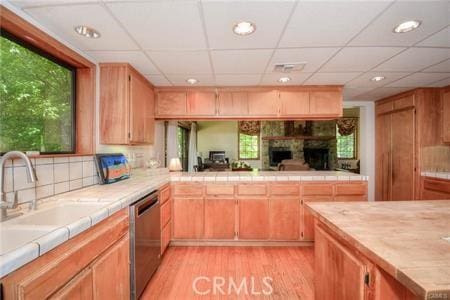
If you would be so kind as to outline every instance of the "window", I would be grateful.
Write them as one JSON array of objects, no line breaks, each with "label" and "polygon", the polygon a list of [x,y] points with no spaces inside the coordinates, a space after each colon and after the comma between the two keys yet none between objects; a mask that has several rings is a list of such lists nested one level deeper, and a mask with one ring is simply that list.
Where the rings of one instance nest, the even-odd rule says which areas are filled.
[{"label": "window", "polygon": [[356,138],[357,132],[355,127],[355,129],[351,134],[347,135],[342,135],[340,134],[337,126],[336,127],[337,151],[338,160],[339,159],[356,159]]},{"label": "window", "polygon": [[239,158],[240,160],[259,159],[259,134],[257,135],[250,135],[242,133],[239,133]]},{"label": "window", "polygon": [[0,38],[0,62],[1,66],[0,83],[0,154],[11,150],[30,151],[39,151],[43,153],[75,153],[75,69],[34,47],[2,30]]},{"label": "window", "polygon": [[178,126],[177,130],[178,144],[178,156],[180,159],[182,164],[183,170],[183,171],[187,171],[188,170],[188,166],[189,138],[189,132],[191,132],[187,128],[182,126]]}]

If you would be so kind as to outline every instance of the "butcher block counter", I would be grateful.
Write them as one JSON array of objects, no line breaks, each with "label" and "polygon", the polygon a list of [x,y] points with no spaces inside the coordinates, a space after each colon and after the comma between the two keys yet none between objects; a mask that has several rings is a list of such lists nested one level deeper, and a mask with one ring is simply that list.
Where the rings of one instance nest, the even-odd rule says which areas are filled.
[{"label": "butcher block counter", "polygon": [[[337,203],[330,205],[323,203],[308,203],[307,205],[316,219],[315,231],[316,273],[316,297],[324,299],[328,296],[322,294],[333,289],[321,289],[322,285],[340,286],[339,291],[345,299],[450,299],[450,200],[434,201],[357,202]],[[333,278],[333,274],[340,274]]]}]

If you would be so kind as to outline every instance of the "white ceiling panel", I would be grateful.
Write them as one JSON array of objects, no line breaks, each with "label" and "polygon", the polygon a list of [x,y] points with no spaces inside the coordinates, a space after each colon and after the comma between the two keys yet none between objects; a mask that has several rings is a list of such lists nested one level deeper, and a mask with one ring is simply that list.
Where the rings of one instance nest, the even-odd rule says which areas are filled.
[{"label": "white ceiling panel", "polygon": [[[379,17],[364,30],[354,39],[350,43],[351,46],[409,46],[414,44],[425,38],[429,35],[434,33],[449,25],[449,7],[448,1],[397,1],[391,6]],[[409,20],[420,20],[422,23],[420,27],[413,31],[406,33],[397,34],[393,32],[394,27],[403,22]]]},{"label": "white ceiling panel", "polygon": [[414,74],[398,80],[387,85],[387,87],[412,87],[410,88],[419,87],[424,87],[434,82],[436,82],[444,79],[448,77],[450,77],[450,73],[414,73]]},{"label": "white ceiling panel", "polygon": [[367,71],[405,49],[398,47],[347,47],[349,48],[344,48],[322,67],[320,71],[327,72],[362,72]]},{"label": "white ceiling panel", "polygon": [[361,30],[379,13],[390,4],[390,1],[300,1],[288,25],[280,43],[280,47],[331,46],[343,46],[354,36]]},{"label": "white ceiling panel", "polygon": [[144,2],[108,3],[107,5],[129,32],[137,41],[143,49],[205,49],[206,45],[198,5],[194,2],[160,1],[158,2]]},{"label": "white ceiling panel", "polygon": [[272,72],[275,64],[280,63],[292,63],[307,62],[302,72],[314,72],[324,63],[337,51],[341,48],[308,48],[286,49],[279,49],[275,51],[270,63],[266,71],[268,73]]},{"label": "white ceiling panel", "polygon": [[404,87],[381,87],[370,91],[369,92],[358,95],[358,98],[361,100],[375,101],[387,97],[401,93],[411,89],[412,88]]},{"label": "white ceiling panel", "polygon": [[[344,86],[352,88],[359,87],[376,88],[390,83],[404,77],[408,76],[411,73],[403,72],[369,72],[363,74],[352,80]],[[372,81],[371,79],[376,76],[384,76],[386,79],[379,81]]]},{"label": "white ceiling panel", "polygon": [[450,77],[447,78],[443,80],[438,81],[428,85],[430,87],[444,87],[450,85]]},{"label": "white ceiling panel", "polygon": [[58,5],[88,3],[97,3],[101,1],[99,0],[9,0],[9,2],[13,3],[15,6],[23,8],[34,7],[43,6]]},{"label": "white ceiling panel", "polygon": [[171,86],[172,84],[162,75],[143,75],[155,86]]},{"label": "white ceiling panel", "polygon": [[417,46],[421,46],[440,47],[450,47],[450,27],[447,27],[442,30],[421,42],[417,44]]},{"label": "white ceiling panel", "polygon": [[[274,48],[277,44],[288,17],[294,5],[294,1],[243,1],[239,2],[215,1],[207,1],[202,3],[203,7],[206,29],[210,47],[214,49],[264,48]],[[233,25],[241,21],[249,21],[256,24],[256,31],[248,36],[238,36],[232,30]]]},{"label": "white ceiling panel", "polygon": [[139,51],[87,51],[86,53],[92,57],[98,62],[125,62],[129,63],[142,74],[159,74],[159,72],[153,64],[146,56],[143,52]]},{"label": "white ceiling panel", "polygon": [[[126,33],[108,13],[104,8],[97,4],[86,4],[84,5],[52,6],[46,7],[41,7],[25,9],[32,17],[49,29],[74,45],[83,50],[135,50],[139,49]],[[102,38],[92,39],[81,36],[74,31],[74,27],[78,25],[86,25],[94,28],[100,32]]]},{"label": "white ceiling panel", "polygon": [[208,53],[207,51],[162,51],[150,52],[146,52],[151,58],[156,65],[160,68],[163,73],[170,74],[211,74],[212,70],[210,64]]},{"label": "white ceiling panel", "polygon": [[373,90],[374,89],[369,87],[367,88],[351,88],[345,87],[343,91],[343,97],[344,101],[349,101],[360,100],[364,100],[358,97],[358,96],[362,94],[366,93],[371,90]]},{"label": "white ceiling panel", "polygon": [[[302,85],[306,79],[312,75],[312,73],[306,73],[300,72],[302,73],[278,73],[264,74],[263,79],[262,77],[261,85],[281,85],[279,86],[288,85]],[[290,81],[286,83],[282,83],[278,82],[279,78],[281,78],[282,77],[288,77],[292,79]]]},{"label": "white ceiling panel", "polygon": [[442,48],[410,48],[382,64],[378,66],[373,70],[378,71],[384,71],[411,72],[415,72],[423,69],[429,66],[433,65],[450,58],[450,49]]},{"label": "white ceiling panel", "polygon": [[236,74],[238,75],[230,74],[216,74],[216,81],[218,86],[251,86],[258,85],[261,78],[261,75],[257,74]]},{"label": "white ceiling panel", "polygon": [[204,74],[198,75],[189,74],[185,75],[172,75],[168,74],[170,75],[166,75],[167,77],[173,85],[178,86],[193,86],[186,82],[186,80],[190,78],[194,78],[198,80],[198,83],[194,86],[214,86],[215,82],[214,75],[211,74],[207,75]]},{"label": "white ceiling panel", "polygon": [[213,66],[216,73],[225,74],[250,74],[263,73],[265,69],[273,50],[224,50],[222,51],[211,51]]},{"label": "white ceiling panel", "polygon": [[341,73],[316,73],[307,80],[304,84],[311,85],[343,85],[345,84],[354,78],[361,74],[362,73],[354,72],[343,72]]},{"label": "white ceiling panel", "polygon": [[422,71],[425,72],[450,72],[450,59],[447,60],[443,62],[432,66]]}]

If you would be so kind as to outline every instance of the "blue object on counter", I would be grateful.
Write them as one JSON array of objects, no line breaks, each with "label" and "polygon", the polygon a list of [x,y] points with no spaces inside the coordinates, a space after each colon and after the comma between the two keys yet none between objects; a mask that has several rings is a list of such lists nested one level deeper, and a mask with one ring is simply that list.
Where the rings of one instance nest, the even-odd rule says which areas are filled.
[{"label": "blue object on counter", "polygon": [[123,154],[119,153],[111,154],[110,152],[105,154],[96,154],[96,163],[97,169],[100,179],[100,184],[108,184],[120,181],[126,179],[130,178],[130,173],[131,169],[128,162],[126,158]]}]

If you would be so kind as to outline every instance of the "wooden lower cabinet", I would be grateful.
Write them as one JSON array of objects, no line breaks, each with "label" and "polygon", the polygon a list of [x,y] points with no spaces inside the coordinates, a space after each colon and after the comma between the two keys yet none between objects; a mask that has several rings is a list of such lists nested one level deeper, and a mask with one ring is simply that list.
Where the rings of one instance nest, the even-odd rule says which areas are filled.
[{"label": "wooden lower cabinet", "polygon": [[301,213],[300,211],[301,219],[301,236],[302,240],[307,241],[314,241],[314,233],[315,219],[308,208],[306,206],[307,203],[314,202],[329,202],[333,201],[333,196],[303,196],[301,203]]},{"label": "wooden lower cabinet", "polygon": [[234,239],[236,234],[235,225],[236,205],[236,201],[232,198],[205,198],[205,236],[203,236],[207,239]]},{"label": "wooden lower cabinet", "polygon": [[269,200],[266,198],[247,198],[238,200],[239,206],[239,239],[258,240],[267,240],[269,237]]},{"label": "wooden lower cabinet", "polygon": [[202,239],[204,235],[204,199],[201,197],[191,197],[187,198],[175,197],[173,199],[173,237],[176,239]]},{"label": "wooden lower cabinet", "polygon": [[270,229],[270,240],[298,240],[300,236],[300,201],[299,197],[290,197],[272,196],[270,199],[269,219]]},{"label": "wooden lower cabinet", "polygon": [[422,177],[421,180],[422,181],[421,186],[421,200],[450,200],[450,180],[441,179],[428,177]]},{"label": "wooden lower cabinet", "polygon": [[89,300],[94,299],[94,294],[92,269],[88,268],[79,274],[57,292],[48,299],[54,300],[58,299],[59,300]]},{"label": "wooden lower cabinet", "polygon": [[165,250],[166,250],[170,243],[171,237],[171,231],[172,229],[171,222],[168,222],[162,230],[161,235],[161,255],[164,254]]},{"label": "wooden lower cabinet", "polygon": [[410,290],[405,287],[394,278],[379,268],[375,268],[373,275],[374,276],[373,283],[373,295],[372,299],[377,300],[391,299],[394,300],[414,300],[419,299]]}]

